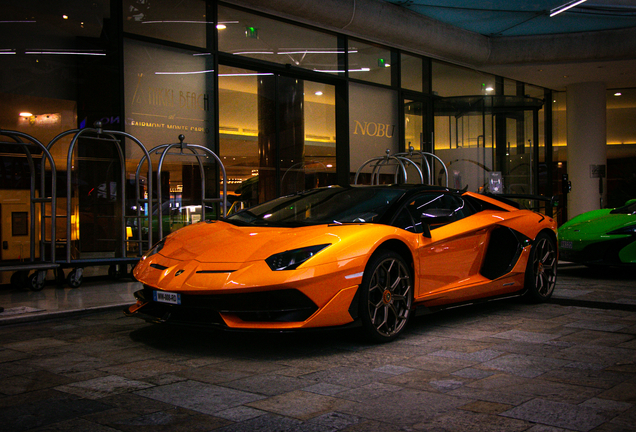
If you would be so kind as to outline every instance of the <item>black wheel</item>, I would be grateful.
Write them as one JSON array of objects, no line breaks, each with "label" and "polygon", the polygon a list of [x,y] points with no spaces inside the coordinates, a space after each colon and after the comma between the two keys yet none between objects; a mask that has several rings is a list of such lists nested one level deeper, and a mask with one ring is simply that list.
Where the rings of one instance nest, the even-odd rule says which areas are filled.
[{"label": "black wheel", "polygon": [[73,288],[77,288],[81,285],[83,278],[83,268],[76,268],[71,271],[67,276],[67,282],[69,286]]},{"label": "black wheel", "polygon": [[525,296],[528,300],[536,302],[545,302],[550,298],[554,290],[556,282],[558,258],[557,257],[557,250],[555,242],[550,236],[545,233],[540,233],[536,238],[532,246],[526,270],[525,278],[526,292]]},{"label": "black wheel", "polygon": [[39,272],[36,271],[28,277],[28,282],[27,284],[29,288],[33,291],[40,291],[44,288],[45,280],[45,275],[39,276]]},{"label": "black wheel", "polygon": [[413,299],[413,287],[411,273],[405,260],[397,253],[390,251],[384,251],[372,257],[365,270],[360,288],[360,297],[359,314],[365,335],[375,342],[387,342],[396,338],[404,329],[410,316]]}]

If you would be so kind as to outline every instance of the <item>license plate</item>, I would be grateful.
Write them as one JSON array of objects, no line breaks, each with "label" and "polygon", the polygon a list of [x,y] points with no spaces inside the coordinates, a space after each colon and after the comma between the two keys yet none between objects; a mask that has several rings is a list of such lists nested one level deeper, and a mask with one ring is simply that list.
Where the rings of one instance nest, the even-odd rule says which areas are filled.
[{"label": "license plate", "polygon": [[560,247],[563,249],[572,249],[573,247],[573,242],[571,241],[561,241],[560,243]]},{"label": "license plate", "polygon": [[179,293],[175,293],[159,291],[153,291],[153,301],[177,305],[181,304],[181,299]]}]

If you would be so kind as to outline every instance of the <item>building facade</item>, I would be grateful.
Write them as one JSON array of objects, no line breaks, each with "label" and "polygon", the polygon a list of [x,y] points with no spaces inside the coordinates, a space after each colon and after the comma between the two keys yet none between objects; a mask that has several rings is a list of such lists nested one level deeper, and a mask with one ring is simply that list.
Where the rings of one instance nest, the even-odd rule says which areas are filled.
[{"label": "building facade", "polygon": [[[162,214],[163,234],[201,218],[202,196],[219,195],[224,179],[229,202],[248,206],[289,193],[320,186],[369,181],[373,170],[368,161],[402,152],[419,151],[435,154],[446,168],[431,157],[423,174],[432,182],[463,190],[488,191],[491,179],[502,179],[504,193],[550,196],[561,193],[568,160],[560,148],[566,144],[564,93],[468,68],[448,58],[422,54],[421,42],[411,38],[418,30],[410,27],[391,40],[382,37],[392,30],[378,26],[376,32],[348,27],[357,19],[348,2],[326,1],[333,15],[312,17],[312,11],[301,13],[303,20],[275,11],[278,2],[121,0],[70,1],[60,2],[25,1],[6,9],[5,21],[0,24],[2,66],[0,128],[30,134],[46,145],[65,131],[93,127],[99,121],[104,129],[124,132],[137,138],[148,151],[166,144],[183,142],[203,146],[219,156],[226,176],[215,159],[192,156],[187,150],[166,155],[155,178],[155,194],[148,201],[148,179],[136,175],[145,156],[138,146],[123,143],[124,173],[117,162],[117,147],[82,139],[71,155],[68,150],[73,133],[50,148],[57,167],[58,208],[72,200],[74,256],[112,254],[141,227],[117,222],[139,211]],[[3,152],[1,191],[3,215],[23,211],[9,202],[24,201],[30,184],[21,155]],[[0,259],[25,258],[24,249],[8,222],[3,222],[2,239],[9,242]],[[563,199],[556,208],[548,202],[533,203],[543,212],[565,219]],[[448,40],[449,50],[479,49],[457,36]],[[381,181],[392,182],[393,170],[382,171]],[[219,215],[218,204],[210,204],[207,215]],[[138,192],[147,199],[144,204],[131,199]],[[409,181],[419,181],[417,172],[408,171]],[[396,14],[397,7],[387,5],[388,13]],[[67,237],[64,222],[57,231]],[[152,155],[157,167],[159,150]],[[139,253],[134,247],[126,247],[131,254]],[[374,0],[374,7],[382,9],[381,2]],[[433,37],[422,31],[421,38]]]}]

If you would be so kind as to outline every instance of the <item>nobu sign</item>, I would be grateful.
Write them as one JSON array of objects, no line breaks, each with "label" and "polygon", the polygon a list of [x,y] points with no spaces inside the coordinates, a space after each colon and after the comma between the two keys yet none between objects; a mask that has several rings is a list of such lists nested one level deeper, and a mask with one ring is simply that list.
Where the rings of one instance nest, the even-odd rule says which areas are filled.
[{"label": "nobu sign", "polygon": [[372,136],[381,137],[392,138],[395,130],[395,125],[377,123],[375,122],[360,122],[356,120],[355,125],[354,135],[359,135],[357,134]]}]

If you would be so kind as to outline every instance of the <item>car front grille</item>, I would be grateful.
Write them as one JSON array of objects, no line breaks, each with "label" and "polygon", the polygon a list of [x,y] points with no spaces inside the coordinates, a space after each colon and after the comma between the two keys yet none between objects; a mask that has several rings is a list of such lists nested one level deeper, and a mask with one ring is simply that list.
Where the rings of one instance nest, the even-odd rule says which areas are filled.
[{"label": "car front grille", "polygon": [[170,320],[194,321],[203,323],[218,324],[224,323],[220,315],[224,313],[234,315],[243,321],[252,322],[298,322],[303,321],[310,317],[318,308],[310,299],[298,290],[290,289],[267,291],[251,293],[241,293],[205,295],[180,294],[182,304],[178,305],[166,304],[152,301],[154,288],[145,285],[143,291],[135,295],[149,302],[148,306],[143,308],[142,313],[151,315],[161,319],[164,316],[168,316]]}]

